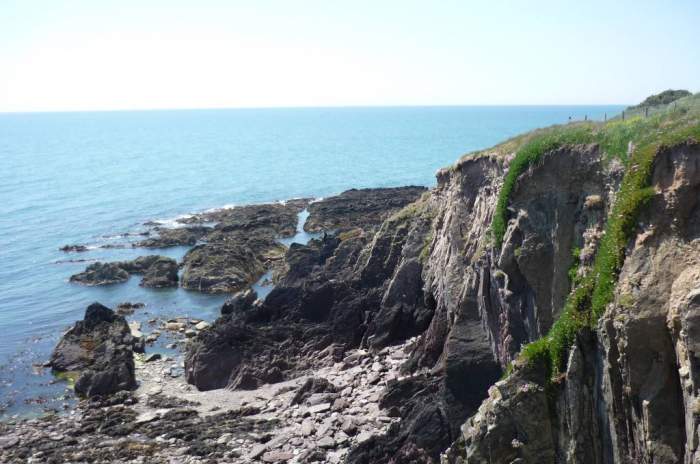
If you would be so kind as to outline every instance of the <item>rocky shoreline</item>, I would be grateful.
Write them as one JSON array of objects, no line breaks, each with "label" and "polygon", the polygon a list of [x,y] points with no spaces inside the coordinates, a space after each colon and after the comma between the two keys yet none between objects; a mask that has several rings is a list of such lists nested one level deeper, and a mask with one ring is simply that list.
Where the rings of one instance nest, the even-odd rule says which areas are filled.
[{"label": "rocky shoreline", "polygon": [[[138,303],[123,303],[113,311],[96,302],[87,309],[85,317],[63,336],[46,366],[74,382],[76,393],[85,398],[69,413],[28,420],[11,420],[1,424],[0,455],[1,462],[197,462],[255,462],[343,462],[351,448],[387,431],[398,419],[396,408],[379,407],[386,384],[407,376],[398,372],[416,338],[371,353],[355,343],[342,348],[325,343],[313,329],[315,322],[302,323],[311,338],[310,359],[278,372],[281,376],[266,378],[248,367],[241,383],[226,388],[197,390],[185,369],[188,359],[207,335],[216,331],[221,324],[178,318],[167,320],[150,319],[147,327],[124,320],[144,306]],[[310,216],[314,231],[325,231],[324,236],[305,245],[293,243],[288,251],[277,239],[291,236],[297,229],[297,215],[309,205],[309,200],[231,208],[182,218],[182,227],[167,230],[154,223],[153,232],[139,233],[141,239],[130,246],[142,248],[162,248],[187,245],[193,247],[180,264],[169,258],[152,254],[129,261],[93,263],[70,280],[85,285],[111,285],[126,281],[133,274],[143,275],[141,286],[156,288],[177,285],[203,292],[233,291],[247,287],[265,271],[274,270],[277,297],[292,303],[294,296],[285,294],[292,287],[299,289],[308,283],[310,273],[324,274],[317,269],[342,240],[353,239],[356,246],[365,243],[387,218],[420,197],[426,188],[409,188],[355,190],[314,203]],[[243,311],[257,311],[265,305],[252,290],[232,296],[223,307],[221,320],[237,320]],[[167,335],[170,354],[151,353],[149,345]],[[269,367],[255,345],[249,361]],[[67,253],[89,251],[85,245],[68,245],[61,250]],[[192,436],[164,439],[183,427],[191,430]],[[279,321],[264,329],[279,330],[285,322]],[[138,430],[131,430],[130,423],[139,424]],[[195,286],[193,275],[202,275]],[[228,276],[244,274],[236,280]],[[299,325],[291,335],[298,336]]]},{"label": "rocky shoreline", "polygon": [[142,355],[137,355],[135,373],[138,389],[83,401],[67,415],[52,415],[26,421],[11,421],[0,423],[0,462],[56,463],[71,462],[195,463],[224,462],[342,462],[351,447],[386,431],[397,419],[391,409],[384,409],[382,392],[386,385],[400,378],[399,368],[414,340],[373,355],[363,350],[350,351],[343,361],[335,363],[322,360],[309,372],[292,380],[247,391],[225,389],[203,392],[186,383],[181,375],[171,376],[171,369],[181,361],[167,357],[147,362]]},{"label": "rocky shoreline", "polygon": [[[11,462],[323,462],[355,464],[464,463],[692,463],[700,457],[697,331],[700,318],[700,121],[690,109],[639,122],[626,144],[608,143],[621,137],[620,123],[574,123],[533,132],[464,158],[437,173],[437,187],[354,190],[317,202],[299,200],[289,205],[262,205],[183,219],[188,226],[204,227],[191,235],[162,233],[163,243],[195,243],[183,260],[180,285],[193,291],[228,294],[216,321],[155,320],[142,330],[105,308],[91,309],[59,343],[54,359],[79,359],[77,378],[85,399],[69,415],[0,424],[0,460]],[[306,243],[283,244],[279,239],[297,230],[293,218],[306,209],[310,213],[304,228],[320,233]],[[146,340],[168,336],[176,354],[137,353]],[[275,286],[261,298],[250,285],[271,271]]]}]

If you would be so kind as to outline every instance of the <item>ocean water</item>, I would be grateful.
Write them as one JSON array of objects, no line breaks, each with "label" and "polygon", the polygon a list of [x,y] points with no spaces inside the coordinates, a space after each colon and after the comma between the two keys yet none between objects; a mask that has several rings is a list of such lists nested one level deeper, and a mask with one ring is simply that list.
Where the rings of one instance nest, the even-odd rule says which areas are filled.
[{"label": "ocean water", "polygon": [[[95,300],[112,307],[122,301],[138,301],[147,304],[132,317],[143,322],[156,315],[196,317],[209,320],[214,319],[225,296],[204,295],[179,289],[152,290],[139,287],[137,276],[123,284],[104,287],[85,287],[68,283],[69,276],[82,270],[88,263],[67,260],[105,260],[128,259],[150,252],[142,249],[94,249],[85,253],[66,254],[57,250],[61,245],[78,243],[96,246],[129,240],[120,234],[142,230],[144,221],[171,219],[184,214],[228,205],[276,201],[296,197],[324,197],[351,188],[434,184],[434,171],[451,163],[464,153],[496,144],[506,138],[531,129],[574,119],[601,119],[621,111],[621,106],[529,107],[443,107],[208,110],[0,114],[0,384],[0,416],[35,414],[65,407],[73,400],[67,385],[39,366],[46,360],[62,332],[83,315],[86,306]],[[156,251],[179,259],[187,250],[183,247]]]}]

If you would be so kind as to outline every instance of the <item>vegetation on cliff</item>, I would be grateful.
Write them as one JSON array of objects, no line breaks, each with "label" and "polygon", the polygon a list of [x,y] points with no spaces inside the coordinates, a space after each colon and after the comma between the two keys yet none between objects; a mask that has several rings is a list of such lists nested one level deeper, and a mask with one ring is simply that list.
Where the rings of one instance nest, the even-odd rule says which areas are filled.
[{"label": "vegetation on cliff", "polygon": [[675,107],[646,118],[639,117],[602,123],[579,123],[550,128],[536,133],[519,148],[511,164],[500,193],[492,224],[492,232],[496,247],[500,248],[507,227],[509,198],[521,174],[548,152],[568,144],[597,143],[608,159],[617,158],[625,163],[625,173],[596,255],[592,270],[576,284],[569,296],[561,314],[546,336],[524,347],[521,354],[530,362],[545,362],[550,373],[556,374],[562,366],[578,331],[585,327],[594,327],[608,304],[612,301],[618,276],[624,262],[625,250],[637,227],[639,213],[654,193],[650,181],[656,153],[663,147],[680,143],[690,138],[700,139],[700,95],[680,99]]}]

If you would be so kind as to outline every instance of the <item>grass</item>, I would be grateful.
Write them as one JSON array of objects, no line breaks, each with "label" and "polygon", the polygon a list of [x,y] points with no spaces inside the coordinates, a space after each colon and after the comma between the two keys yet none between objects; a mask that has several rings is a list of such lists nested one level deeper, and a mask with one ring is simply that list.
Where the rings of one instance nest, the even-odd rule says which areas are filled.
[{"label": "grass", "polygon": [[580,265],[580,257],[581,249],[578,247],[574,247],[572,251],[572,263],[568,271],[568,277],[572,287],[577,286],[580,282],[580,278],[578,272]]},{"label": "grass", "polygon": [[511,195],[516,186],[519,176],[531,166],[537,163],[545,153],[552,151],[565,145],[592,142],[592,124],[580,123],[567,126],[555,126],[548,131],[526,142],[517,152],[510,165],[500,192],[491,227],[496,247],[500,249],[507,226],[507,209]]},{"label": "grass", "polygon": [[[585,327],[594,328],[607,307],[613,300],[619,274],[624,263],[626,247],[637,231],[639,214],[655,193],[650,184],[656,154],[664,147],[673,146],[689,139],[700,140],[700,127],[699,112],[682,111],[678,112],[668,112],[643,120],[614,121],[595,128],[591,134],[593,140],[599,143],[609,157],[617,157],[627,161],[627,166],[615,203],[610,214],[590,272],[582,278],[573,279],[573,289],[566,302],[560,316],[545,336],[523,347],[520,355],[529,363],[544,363],[550,379],[565,368],[566,358],[578,332]],[[556,145],[549,142],[527,149],[518,168],[524,170],[522,164],[527,162],[526,167],[542,156],[541,147],[550,148]],[[628,160],[625,156],[630,141],[635,147]],[[494,234],[506,225],[494,222]],[[691,105],[699,106],[700,97],[694,96]],[[507,206],[507,195],[503,204]]]}]

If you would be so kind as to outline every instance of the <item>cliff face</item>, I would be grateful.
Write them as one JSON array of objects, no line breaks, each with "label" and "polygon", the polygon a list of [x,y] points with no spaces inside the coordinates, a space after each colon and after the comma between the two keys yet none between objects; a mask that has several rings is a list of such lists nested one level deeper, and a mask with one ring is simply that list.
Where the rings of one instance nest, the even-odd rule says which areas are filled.
[{"label": "cliff face", "polygon": [[[612,303],[593,330],[580,333],[569,353],[565,372],[551,384],[543,369],[520,362],[510,376],[490,389],[488,398],[462,428],[462,435],[444,459],[448,462],[489,462],[654,463],[697,462],[699,412],[697,397],[697,319],[699,315],[700,261],[698,200],[700,192],[700,144],[689,142],[662,149],[656,156],[651,183],[655,193],[642,215],[634,238],[630,243]],[[596,230],[597,221],[595,215],[586,217],[583,230]],[[555,288],[556,282],[548,276],[544,265],[541,273]],[[605,192],[604,184],[599,186],[599,192]]]}]

